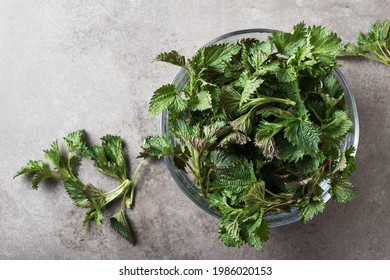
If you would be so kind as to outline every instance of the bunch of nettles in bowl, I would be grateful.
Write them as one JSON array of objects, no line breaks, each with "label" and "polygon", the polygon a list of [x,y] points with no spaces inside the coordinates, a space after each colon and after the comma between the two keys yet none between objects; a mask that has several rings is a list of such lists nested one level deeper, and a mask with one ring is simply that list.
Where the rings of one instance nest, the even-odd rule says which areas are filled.
[{"label": "bunch of nettles in bowl", "polygon": [[207,199],[210,207],[215,207],[221,213],[219,237],[226,246],[240,246],[246,243],[261,251],[263,241],[268,239],[269,231],[264,215],[291,211],[292,207],[298,207],[304,224],[324,210],[323,190],[319,184],[325,180],[329,183],[331,197],[338,202],[349,202],[355,197],[356,191],[348,178],[355,169],[354,146],[343,148],[341,143],[354,126],[344,105],[344,91],[332,72],[339,67],[336,59],[343,49],[340,38],[334,33],[320,26],[308,26],[302,23],[295,25],[291,33],[275,30],[264,42],[249,37],[236,43],[217,44],[202,48],[191,58],[187,59],[175,51],[159,54],[155,60],[171,63],[188,71],[189,81],[182,91],[173,84],[164,85],[156,90],[150,101],[149,116],[153,117],[165,110],[169,110],[169,129],[176,142],[164,135],[145,137],[141,156],[173,156],[177,167],[192,175],[195,183],[199,188],[199,195]]}]

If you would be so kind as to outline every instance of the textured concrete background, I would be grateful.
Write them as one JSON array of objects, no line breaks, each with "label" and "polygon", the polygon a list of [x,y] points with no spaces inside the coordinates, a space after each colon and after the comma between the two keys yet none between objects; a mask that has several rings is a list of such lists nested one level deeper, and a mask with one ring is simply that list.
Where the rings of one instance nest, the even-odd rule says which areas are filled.
[{"label": "textured concrete background", "polygon": [[[343,71],[351,86],[357,102],[361,126],[361,135],[357,157],[358,171],[351,177],[359,192],[357,199],[348,205],[339,205],[329,202],[324,213],[305,226],[299,223],[271,230],[270,240],[264,244],[265,251],[260,253],[246,246],[239,248],[225,248],[217,238],[218,220],[199,209],[180,191],[169,174],[163,161],[148,164],[140,173],[135,208],[128,212],[139,243],[133,247],[111,230],[107,224],[100,227],[92,226],[86,231],[81,228],[84,210],[74,207],[61,184],[54,182],[46,183],[37,191],[32,190],[26,178],[11,179],[16,171],[30,159],[43,159],[42,150],[48,148],[54,139],[60,139],[69,132],[82,128],[86,129],[93,143],[106,133],[120,134],[127,145],[126,152],[133,168],[138,162],[134,157],[138,154],[142,136],[159,133],[159,119],[147,119],[148,101],[154,90],[162,84],[170,82],[177,70],[174,66],[150,62],[159,52],[176,49],[188,56],[206,42],[223,33],[244,28],[269,28],[290,30],[293,25],[302,20],[309,24],[323,25],[335,31],[346,41],[354,41],[359,31],[365,31],[375,20],[388,18],[390,14],[390,0],[321,1],[317,0],[283,1],[278,0],[254,1],[170,1],[117,0],[113,1],[71,0],[2,1],[0,8],[0,259],[388,259],[390,255],[390,205],[389,201],[390,151],[390,69],[376,63],[364,60],[341,61]],[[81,171],[83,179],[107,189],[113,188],[115,183],[96,173],[87,163]]]}]

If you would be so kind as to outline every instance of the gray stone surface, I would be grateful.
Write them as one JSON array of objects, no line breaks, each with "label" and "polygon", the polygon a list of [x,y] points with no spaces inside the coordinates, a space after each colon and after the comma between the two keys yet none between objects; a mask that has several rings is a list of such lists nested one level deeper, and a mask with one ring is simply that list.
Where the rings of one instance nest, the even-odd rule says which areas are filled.
[{"label": "gray stone surface", "polygon": [[[259,1],[170,1],[146,1],[132,0],[100,1],[84,0],[0,1],[0,259],[389,259],[390,249],[390,205],[389,201],[390,153],[390,68],[364,60],[341,60],[343,71],[350,84],[357,101],[361,125],[361,135],[357,157],[358,171],[351,177],[359,192],[357,199],[346,206],[328,202],[325,213],[305,226],[299,223],[271,230],[270,240],[265,245],[265,251],[260,253],[246,246],[235,248],[224,247],[217,238],[218,220],[199,209],[176,186],[162,161],[150,163],[140,172],[135,208],[128,212],[138,240],[134,248],[108,228],[107,223],[101,227],[91,226],[87,231],[81,228],[84,211],[73,206],[61,184],[49,182],[36,191],[32,190],[26,178],[11,179],[16,171],[30,159],[42,159],[42,150],[48,148],[53,139],[59,139],[71,131],[82,128],[86,129],[93,143],[106,133],[121,134],[127,146],[126,152],[134,169],[142,136],[159,133],[159,119],[148,119],[146,112],[149,98],[159,85],[170,82],[177,68],[161,63],[150,63],[159,52],[176,49],[188,56],[206,42],[226,32],[247,28],[269,28],[290,30],[293,24],[303,20],[309,24],[323,25],[335,31],[345,40],[352,41],[360,31],[366,30],[375,20],[390,17],[390,0],[328,1],[310,0],[290,1],[271,0]],[[92,166],[86,164],[81,172],[85,180],[109,189],[116,184],[92,171]]]}]

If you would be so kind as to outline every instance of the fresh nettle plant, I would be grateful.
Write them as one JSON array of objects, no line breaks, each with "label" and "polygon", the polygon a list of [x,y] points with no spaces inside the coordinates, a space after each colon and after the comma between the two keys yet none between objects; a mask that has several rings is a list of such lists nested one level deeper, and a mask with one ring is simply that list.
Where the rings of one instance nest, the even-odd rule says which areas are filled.
[{"label": "fresh nettle plant", "polygon": [[346,43],[344,52],[348,55],[353,55],[365,57],[382,63],[390,67],[390,20],[376,21],[370,28],[368,34],[359,34],[357,41],[358,47],[350,43]]},{"label": "fresh nettle plant", "polygon": [[330,185],[330,194],[335,201],[343,203],[352,200],[357,193],[348,178],[355,168],[354,147],[343,148],[341,143],[353,127],[344,103],[344,91],[332,72],[339,66],[336,60],[343,48],[340,38],[334,33],[322,27],[316,26],[306,27],[303,22],[294,26],[292,33],[275,31],[264,41],[248,38],[237,43],[219,44],[201,48],[190,60],[174,51],[160,54],[155,60],[171,63],[186,70],[188,75],[188,82],[182,90],[171,84],[164,85],[156,90],[150,101],[149,116],[153,117],[165,110],[169,110],[169,131],[177,144],[172,145],[168,136],[157,136],[147,137],[144,142],[144,155],[153,155],[154,147],[163,145],[167,155],[172,155],[178,168],[192,175],[201,195],[207,199],[210,206],[218,209],[222,215],[218,238],[227,246],[239,246],[246,243],[261,251],[261,242],[268,239],[269,232],[265,214],[290,211],[294,207],[298,207],[304,224],[324,210],[323,192],[320,183],[327,179]]},{"label": "fresh nettle plant", "polygon": [[[41,160],[31,160],[16,173],[15,177],[24,174],[30,174],[32,179],[32,189],[38,189],[38,185],[44,180],[54,178],[63,181],[65,189],[76,206],[87,209],[83,224],[85,228],[90,221],[94,221],[97,225],[101,225],[104,219],[104,210],[108,207],[112,205],[115,200],[121,199],[121,203],[119,209],[116,214],[109,218],[110,226],[130,243],[134,245],[135,241],[130,226],[125,215],[125,208],[131,208],[134,200],[134,186],[137,174],[141,166],[145,160],[141,161],[135,171],[132,178],[128,177],[127,171],[127,167],[122,144],[122,140],[119,136],[107,135],[101,138],[102,144],[89,147],[84,139],[84,131],[80,130],[71,133],[64,138],[67,149],[67,155],[64,155],[61,151],[57,140],[53,142],[50,149],[44,151],[45,157],[52,165]],[[104,192],[91,184],[85,184],[78,177],[78,172],[83,158],[92,160],[97,171],[114,178],[118,180],[119,184],[116,188],[108,192]]]}]

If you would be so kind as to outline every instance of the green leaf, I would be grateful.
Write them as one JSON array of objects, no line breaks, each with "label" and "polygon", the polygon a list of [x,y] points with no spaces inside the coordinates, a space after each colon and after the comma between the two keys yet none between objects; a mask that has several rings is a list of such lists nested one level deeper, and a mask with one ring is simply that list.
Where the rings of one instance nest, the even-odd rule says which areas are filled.
[{"label": "green leaf", "polygon": [[118,136],[111,135],[107,135],[101,138],[103,144],[99,145],[96,145],[84,152],[84,156],[85,156],[93,160],[95,166],[98,171],[105,174],[116,178],[122,182],[127,179],[126,170],[126,163],[124,157],[124,153],[122,143],[122,139]]},{"label": "green leaf", "polygon": [[134,245],[135,241],[129,224],[123,211],[120,211],[110,218],[110,225],[113,230],[126,239],[129,243]]},{"label": "green leaf", "polygon": [[255,70],[259,70],[263,64],[267,61],[272,53],[272,48],[273,48],[272,44],[270,40],[266,40],[268,41],[254,43],[249,50],[250,55],[248,60],[250,64]]},{"label": "green leaf", "polygon": [[323,212],[325,208],[325,204],[322,198],[320,197],[315,197],[311,200],[305,199],[300,202],[299,201],[298,207],[301,214],[303,223],[306,223],[313,219],[314,216],[318,214]]},{"label": "green leaf", "polygon": [[290,121],[284,131],[284,134],[287,140],[294,145],[294,146],[305,154],[312,155],[316,155],[319,149],[318,145],[320,141],[320,135],[318,127],[308,120],[295,119]]},{"label": "green leaf", "polygon": [[80,130],[68,134],[65,138],[64,136],[64,141],[65,141],[69,151],[71,153],[77,150],[82,150],[86,149],[87,145],[85,141],[84,140],[84,130]]},{"label": "green leaf", "polygon": [[286,68],[279,68],[277,72],[276,71],[276,75],[279,81],[283,83],[289,83],[294,81],[297,80],[297,75],[296,71],[293,67],[289,66],[284,67]]},{"label": "green leaf", "polygon": [[20,169],[13,178],[14,178],[23,174],[27,174],[30,173],[34,174],[37,173],[48,174],[52,175],[50,168],[50,166],[46,163],[42,162],[44,161],[38,160],[34,161],[30,160],[27,164]]},{"label": "green leaf", "polygon": [[346,203],[351,201],[355,198],[357,193],[356,188],[353,187],[351,183],[347,178],[339,177],[335,177],[330,180],[330,187],[331,185],[330,192],[331,196],[336,202],[341,203]]},{"label": "green leaf", "polygon": [[244,199],[246,207],[252,211],[257,211],[262,208],[266,206],[268,202],[265,199],[265,182],[263,181],[259,181],[259,182],[253,185],[248,191],[245,195]]},{"label": "green leaf", "polygon": [[85,196],[90,202],[95,209],[100,211],[101,210],[104,208],[109,201],[106,200],[106,195],[100,190],[95,187],[91,184],[88,184],[84,186],[82,190]]},{"label": "green leaf", "polygon": [[346,162],[346,166],[342,172],[342,176],[347,177],[351,175],[356,169],[355,154],[355,150],[354,146],[349,146],[345,151]]},{"label": "green leaf", "polygon": [[189,105],[188,103],[189,108],[193,111],[202,111],[213,108],[212,107],[212,98],[209,92],[205,91],[201,91],[199,92],[189,100]]},{"label": "green leaf", "polygon": [[331,75],[327,75],[323,80],[323,84],[324,92],[328,95],[338,100],[340,100],[344,95],[344,91],[339,82],[332,73]]},{"label": "green leaf", "polygon": [[220,226],[219,232],[219,238],[221,241],[225,246],[234,247],[238,247],[242,245],[243,241],[239,233],[240,230],[238,226],[238,222],[236,221],[231,223],[227,226],[224,225]]},{"label": "green leaf", "polygon": [[[82,157],[80,156],[71,156],[70,161],[71,170],[74,175],[78,175],[79,169],[81,165]],[[87,149],[86,147],[85,149]]]},{"label": "green leaf", "polygon": [[38,184],[42,182],[44,180],[50,178],[54,177],[53,176],[51,171],[50,168],[45,168],[41,170],[35,172],[32,178],[32,187],[33,189],[37,189],[38,188]]},{"label": "green leaf", "polygon": [[80,181],[76,181],[68,180],[64,182],[64,186],[69,196],[74,202],[75,205],[79,207],[86,208],[90,208],[91,204],[84,192],[84,190],[83,192],[84,186]]},{"label": "green leaf", "polygon": [[353,127],[353,124],[348,115],[346,111],[345,111],[338,110],[333,112],[332,116],[328,119],[324,120],[324,121],[321,126],[321,131],[323,135],[332,139],[341,140],[345,137],[347,133],[351,132]]},{"label": "green leaf", "polygon": [[101,225],[104,218],[103,214],[100,210],[94,209],[89,209],[85,215],[85,217],[83,222],[83,226],[85,227],[88,225],[89,221],[94,220],[97,225]]},{"label": "green leaf", "polygon": [[213,70],[218,72],[223,73],[226,66],[226,62],[230,60],[232,56],[238,54],[241,48],[241,45],[229,44],[215,44],[217,45],[212,45],[204,48],[203,52],[204,58],[202,67],[209,68]]},{"label": "green leaf", "polygon": [[332,67],[336,66],[336,58],[340,53],[342,49],[341,40],[337,35],[337,34],[323,27],[319,26],[309,26],[308,29],[308,36],[310,43],[313,47],[312,50],[312,54],[314,58],[323,65],[327,66]]},{"label": "green leaf", "polygon": [[296,162],[301,159],[305,156],[305,152],[300,149],[295,145],[285,139],[286,138],[280,137],[275,137],[275,143],[279,150],[279,155],[280,159],[285,160],[291,162]]},{"label": "green leaf", "polygon": [[236,164],[240,164],[240,159],[236,156],[230,153],[229,153],[223,149],[214,149],[209,153],[209,158],[211,163],[211,167],[216,170],[219,170],[228,168]]},{"label": "green leaf", "polygon": [[235,193],[239,193],[257,183],[257,180],[254,171],[252,162],[247,162],[243,160],[240,164],[235,164],[225,169],[223,169],[216,173],[217,183],[224,187],[226,190],[230,190]]},{"label": "green leaf", "polygon": [[263,120],[259,123],[258,129],[256,130],[255,139],[255,145],[260,148],[263,152],[264,156],[271,159],[275,156],[276,156],[277,158],[279,153],[274,141],[273,137],[284,128],[285,125],[282,123],[273,123]]},{"label": "green leaf", "polygon": [[241,93],[241,96],[239,106],[241,106],[249,100],[260,85],[263,81],[263,80],[253,76],[249,75],[249,73],[245,72],[243,72],[240,77],[238,82],[243,89]]},{"label": "green leaf", "polygon": [[307,176],[311,176],[311,175],[319,173],[319,168],[322,163],[326,160],[326,158],[322,152],[319,152],[317,155],[313,156],[306,155],[300,160],[296,163],[297,170],[298,170],[300,175]]},{"label": "green leaf", "polygon": [[243,145],[245,145],[250,139],[246,134],[240,131],[232,131],[220,141],[219,146],[225,148],[230,144]]},{"label": "green leaf", "polygon": [[156,136],[148,136],[143,139],[143,143],[141,148],[143,149],[143,152],[141,152],[139,157],[141,157],[145,158],[150,157],[150,156],[159,158],[165,156],[172,155],[171,141],[167,136],[163,135],[158,135]]},{"label": "green leaf", "polygon": [[71,175],[69,175],[67,170],[66,169],[66,160],[61,153],[59,147],[58,142],[57,140],[52,143],[52,144],[50,149],[46,150],[44,150],[45,157],[52,162],[54,166],[58,168],[58,169],[64,177],[66,179]]},{"label": "green leaf", "polygon": [[172,135],[178,138],[185,143],[186,143],[187,146],[191,146],[191,140],[195,137],[200,137],[200,128],[197,126],[192,125],[185,121],[181,119],[177,119],[172,125],[171,123],[170,131]]},{"label": "green leaf", "polygon": [[290,57],[299,49],[297,48],[304,46],[306,43],[306,35],[307,31],[304,23],[299,23],[293,27],[293,32],[289,33],[281,31],[276,31],[272,33],[271,38],[280,54]]},{"label": "green leaf", "polygon": [[185,68],[185,62],[186,64],[185,57],[181,55],[177,52],[178,51],[173,50],[172,51],[159,54],[155,59],[155,61],[161,61],[173,64],[180,67]]},{"label": "green leaf", "polygon": [[221,103],[227,113],[233,116],[237,116],[239,112],[240,105],[241,101],[241,97],[240,93],[231,86],[229,85],[230,86],[226,86],[222,87],[220,98]]},{"label": "green leaf", "polygon": [[164,85],[155,91],[150,101],[149,105],[149,109],[148,111],[149,117],[153,117],[157,115],[163,111],[168,109],[175,112],[179,112],[185,109],[187,105],[185,100],[180,97],[177,89],[175,85],[170,84]]}]

